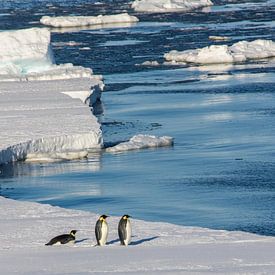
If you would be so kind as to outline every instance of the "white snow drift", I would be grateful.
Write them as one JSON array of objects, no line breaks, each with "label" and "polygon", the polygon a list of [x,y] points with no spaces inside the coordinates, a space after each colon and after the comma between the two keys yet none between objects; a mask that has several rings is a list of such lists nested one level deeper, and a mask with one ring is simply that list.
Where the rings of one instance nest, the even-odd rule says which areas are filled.
[{"label": "white snow drift", "polygon": [[125,142],[123,142],[115,146],[107,148],[106,151],[109,152],[117,152],[133,150],[149,148],[160,147],[169,146],[173,145],[173,138],[168,136],[158,137],[151,135],[144,135],[140,134],[132,137],[129,141]]},{"label": "white snow drift", "polygon": [[58,28],[75,27],[80,27],[96,25],[112,24],[119,23],[132,23],[137,22],[139,21],[137,17],[133,16],[130,15],[126,13],[121,13],[123,14],[108,15],[88,16],[61,16],[57,17],[43,16],[40,20],[41,23],[45,25]]},{"label": "white snow drift", "polygon": [[100,97],[104,85],[100,76],[95,76],[91,69],[69,64],[55,65],[50,43],[50,32],[46,29],[33,28],[24,30],[0,32],[0,126],[1,130],[0,141],[0,164],[2,163],[33,158],[52,156],[64,159],[84,157],[88,150],[102,147],[102,135],[99,124],[88,108],[83,102],[93,105]]},{"label": "white snow drift", "polygon": [[209,0],[136,0],[132,3],[132,7],[135,11],[142,12],[148,12],[152,13],[165,12],[184,12],[204,7],[213,5],[213,3]]},{"label": "white snow drift", "polygon": [[[179,226],[160,222],[146,222],[141,220],[131,219],[133,231],[132,242],[128,247],[120,246],[117,234],[117,228],[120,217],[109,217],[108,221],[110,230],[107,245],[103,247],[95,247],[94,225],[99,215],[94,213],[72,210],[29,202],[21,202],[0,197],[0,265],[2,274],[87,274],[92,273],[103,274],[112,272],[118,274],[198,274],[202,273],[213,274],[275,274],[275,238],[262,236],[241,232],[232,232],[221,230],[213,230],[204,228]],[[53,247],[43,245],[53,237],[60,234],[67,233],[73,229],[79,230],[76,235],[76,244]]]},{"label": "white snow drift", "polygon": [[271,57],[275,57],[275,42],[268,40],[263,40],[259,39],[251,42],[245,41],[241,41],[230,46],[224,45],[213,45],[199,49],[180,51],[173,50],[163,56],[167,61],[178,62],[182,62],[204,64],[226,63],[243,62],[252,59],[258,59]]}]

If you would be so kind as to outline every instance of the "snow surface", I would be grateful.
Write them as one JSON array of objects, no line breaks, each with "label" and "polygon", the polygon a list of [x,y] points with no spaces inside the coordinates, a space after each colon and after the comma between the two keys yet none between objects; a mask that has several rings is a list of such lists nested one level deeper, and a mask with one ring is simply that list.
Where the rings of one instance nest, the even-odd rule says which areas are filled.
[{"label": "snow surface", "polygon": [[[110,230],[107,245],[103,247],[97,247],[94,232],[94,226],[100,214],[75,210],[71,210],[29,202],[16,201],[0,197],[0,256],[1,274],[81,274],[114,272],[118,274],[160,274],[188,274],[192,273],[217,274],[275,274],[275,238],[240,232],[233,232],[195,227],[187,227],[158,222],[147,222],[131,218],[132,228],[132,242],[128,247],[120,246],[117,234],[117,228],[120,217],[111,217],[107,219]],[[76,234],[76,244],[49,247],[43,245],[56,235],[70,232],[73,229],[79,230]]]},{"label": "snow surface", "polygon": [[259,39],[251,42],[245,41],[241,41],[236,43],[231,46],[223,45],[213,45],[199,49],[180,51],[173,50],[163,56],[167,61],[178,62],[182,62],[204,64],[227,63],[242,62],[246,61],[250,59],[258,59],[271,57],[275,57],[275,42],[268,40],[263,40]]},{"label": "snow surface", "polygon": [[79,27],[95,25],[113,24],[118,23],[128,23],[137,22],[139,21],[137,17],[133,16],[130,15],[126,13],[121,13],[123,14],[108,15],[88,16],[61,16],[57,17],[43,16],[40,20],[41,23],[48,26],[60,28],[71,27]]},{"label": "snow surface", "polygon": [[158,13],[159,12],[178,12],[176,11],[184,12],[199,8],[213,5],[213,3],[209,0],[136,0],[132,3],[132,7],[135,11],[142,12]]},{"label": "snow surface", "polygon": [[173,138],[168,136],[158,137],[151,135],[144,135],[140,134],[132,137],[129,141],[125,142],[123,142],[112,147],[106,148],[107,153],[108,152],[119,152],[133,150],[141,149],[158,147],[171,146],[173,145]]}]

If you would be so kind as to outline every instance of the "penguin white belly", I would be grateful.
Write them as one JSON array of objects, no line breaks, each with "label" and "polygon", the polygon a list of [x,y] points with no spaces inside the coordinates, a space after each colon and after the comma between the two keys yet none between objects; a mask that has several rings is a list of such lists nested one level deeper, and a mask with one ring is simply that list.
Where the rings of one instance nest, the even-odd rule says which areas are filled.
[{"label": "penguin white belly", "polygon": [[130,221],[128,219],[126,226],[126,230],[127,234],[125,242],[124,240],[126,246],[130,243],[131,239],[132,232],[131,225]]},{"label": "penguin white belly", "polygon": [[100,245],[105,245],[107,241],[108,233],[108,226],[106,222],[104,222],[102,223],[101,232],[101,236],[102,236],[100,240],[99,241]]}]

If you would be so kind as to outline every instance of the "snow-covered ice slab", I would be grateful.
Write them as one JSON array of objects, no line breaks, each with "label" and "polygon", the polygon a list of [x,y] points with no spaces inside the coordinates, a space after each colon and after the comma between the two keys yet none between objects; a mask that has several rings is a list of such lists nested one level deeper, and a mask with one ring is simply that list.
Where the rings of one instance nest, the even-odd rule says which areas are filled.
[{"label": "snow-covered ice slab", "polygon": [[[179,226],[166,223],[154,222],[146,222],[141,220],[131,219],[133,231],[131,244],[127,247],[120,246],[117,234],[117,229],[119,217],[109,217],[108,221],[110,230],[107,245],[103,247],[95,247],[94,225],[99,215],[94,213],[67,209],[29,202],[21,202],[0,197],[0,262],[2,274],[85,274],[94,273],[98,274],[112,272],[119,274],[192,274],[201,274],[275,274],[275,238],[262,236],[241,232],[208,229],[204,228]],[[79,230],[76,235],[76,244],[54,247],[50,247],[43,245],[54,236],[68,232],[73,229]]]},{"label": "snow-covered ice slab", "polygon": [[57,17],[43,16],[40,20],[41,23],[45,25],[58,28],[73,27],[80,27],[96,25],[113,24],[118,23],[132,23],[137,22],[139,21],[137,17],[133,16],[130,15],[126,13],[121,13],[123,14],[108,15],[88,16],[61,16]]},{"label": "snow-covered ice slab", "polygon": [[132,3],[132,7],[135,11],[142,12],[159,13],[166,12],[184,12],[204,7],[213,5],[213,3],[209,0],[136,0]]},{"label": "snow-covered ice slab", "polygon": [[106,148],[107,153],[108,152],[118,152],[134,150],[150,148],[159,147],[172,146],[173,144],[173,138],[168,136],[158,137],[151,135],[144,135],[140,134],[132,137],[129,141],[125,142],[123,142],[112,147]]},{"label": "snow-covered ice slab", "polygon": [[167,61],[178,62],[182,62],[202,64],[229,63],[242,62],[253,59],[259,59],[273,57],[275,56],[275,43],[271,40],[263,40],[259,39],[251,42],[245,41],[241,41],[236,43],[231,46],[223,45],[213,45],[199,49],[180,51],[173,50],[163,56]]},{"label": "snow-covered ice slab", "polygon": [[102,144],[102,135],[99,124],[95,116],[93,116],[88,106],[82,103],[79,98],[75,99],[63,93],[67,93],[78,97],[78,93],[82,95],[85,93],[89,94],[91,85],[90,79],[86,78],[73,79],[50,81],[34,81],[0,82],[0,123],[1,127],[0,144],[0,164],[2,163],[26,159],[29,154],[43,153],[45,154],[62,153],[89,150],[95,148],[101,148]]}]

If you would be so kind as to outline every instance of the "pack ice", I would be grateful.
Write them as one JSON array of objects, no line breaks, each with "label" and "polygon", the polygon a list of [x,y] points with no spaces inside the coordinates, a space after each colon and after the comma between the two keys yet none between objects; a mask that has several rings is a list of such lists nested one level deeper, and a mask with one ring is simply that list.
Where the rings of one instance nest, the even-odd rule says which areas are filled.
[{"label": "pack ice", "polygon": [[93,105],[100,97],[103,86],[101,76],[94,75],[91,69],[69,64],[55,65],[50,43],[50,32],[46,29],[32,28],[21,30],[0,32],[0,124],[1,128],[0,143],[0,164],[25,159],[36,154],[42,154],[60,156],[64,159],[68,153],[68,158],[81,157],[85,156],[88,150],[102,147],[102,134],[96,118],[91,113],[90,108],[82,102]]}]

